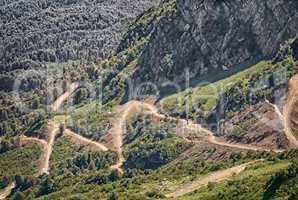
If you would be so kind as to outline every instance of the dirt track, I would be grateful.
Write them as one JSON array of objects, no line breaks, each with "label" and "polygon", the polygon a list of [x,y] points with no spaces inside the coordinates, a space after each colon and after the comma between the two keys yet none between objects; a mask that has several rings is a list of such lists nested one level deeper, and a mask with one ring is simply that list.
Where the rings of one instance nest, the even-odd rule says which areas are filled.
[{"label": "dirt track", "polygon": [[21,143],[22,145],[31,144],[35,144],[39,145],[42,149],[42,152],[38,162],[38,170],[37,174],[34,175],[38,176],[41,175],[45,173],[47,173],[47,169],[46,162],[43,161],[45,161],[49,150],[49,146],[47,142],[44,140],[36,138],[30,137],[22,136],[20,137]]},{"label": "dirt track", "polygon": [[[260,151],[271,151],[280,152],[283,150],[275,150],[265,149],[260,147],[256,147],[248,145],[238,144],[233,144],[221,141],[216,138],[212,132],[202,127],[201,125],[192,123],[191,121],[187,121],[183,119],[179,119],[171,117],[168,117],[159,113],[157,108],[153,105],[146,103],[138,101],[131,101],[119,107],[116,116],[113,120],[113,127],[110,132],[113,136],[114,142],[115,147],[116,147],[119,159],[115,166],[110,167],[117,170],[122,173],[122,166],[125,160],[122,154],[123,136],[126,130],[126,122],[130,116],[143,111],[144,114],[150,115],[155,118],[162,119],[166,119],[174,121],[181,124],[185,128],[189,129],[198,134],[204,134],[209,142],[213,144],[234,148],[247,150]],[[189,141],[192,142],[194,141]]]},{"label": "dirt track", "polygon": [[15,189],[15,182],[13,182],[7,186],[1,194],[0,192],[0,200],[2,200],[6,199],[8,195],[10,195],[11,192],[14,187]]},{"label": "dirt track", "polygon": [[54,112],[60,111],[59,110],[64,102],[67,100],[68,100],[69,97],[80,87],[80,83],[76,82],[75,82],[71,84],[69,88],[65,93],[58,97],[56,101],[52,104],[51,109]]},{"label": "dirt track", "polygon": [[[166,116],[158,113],[158,109],[153,105],[147,103],[136,101],[131,101],[118,108],[118,116],[113,119],[113,126],[110,132],[113,136],[114,144],[117,150],[118,156],[118,162],[110,169],[115,169],[122,173],[122,166],[125,160],[122,153],[123,138],[122,138],[126,130],[126,122],[131,115],[141,111],[154,117],[160,119],[169,119],[181,123],[184,127],[193,131],[199,134],[206,134],[207,138],[209,142],[217,145],[240,149],[251,150],[255,151],[259,150],[266,151],[271,151],[271,150],[247,145],[237,144],[233,144],[221,141],[216,138],[212,132],[204,128],[200,125],[184,120]],[[24,138],[24,141],[30,141],[42,144],[45,152],[42,157],[43,160],[40,165],[39,174],[48,173],[49,167],[49,162],[56,135],[58,133],[60,124],[64,121],[52,119],[48,123],[48,137],[47,142],[36,139]],[[209,176],[195,182],[188,186],[171,194],[168,196],[177,196],[185,194],[198,188],[199,187],[204,185],[211,181],[219,181],[231,176],[234,173],[239,173],[244,170],[246,166],[252,164],[250,163],[249,163],[215,173]],[[283,116],[280,112],[279,109],[275,106],[276,111],[279,116],[285,123],[285,128],[288,139],[296,146],[298,146],[298,142],[292,132],[290,125],[290,110],[297,99],[296,95],[293,95],[290,89],[287,105]],[[66,100],[81,86],[76,82],[71,84],[69,90],[62,95],[55,101],[51,107],[53,112],[57,112]],[[66,129],[65,134],[69,136],[79,143],[86,144],[96,147],[104,151],[108,150],[105,146],[99,143],[92,141],[70,131]],[[5,195],[7,196],[14,187],[14,183],[11,183],[0,196],[0,200]],[[292,79],[292,87],[295,86],[293,90],[297,90],[298,82],[298,78]],[[280,152],[282,150],[276,150],[276,152]]]},{"label": "dirt track", "polygon": [[104,151],[108,151],[108,148],[102,144],[86,138],[80,135],[75,133],[68,129],[67,128],[64,132],[65,135],[69,137],[70,137],[70,139],[74,142],[78,144],[85,145],[90,145],[90,147],[95,149],[98,150]]},{"label": "dirt track", "polygon": [[179,187],[173,192],[166,195],[166,197],[171,198],[176,198],[184,195],[199,189],[204,186],[208,185],[208,183],[213,182],[219,182],[227,179],[242,172],[243,171],[249,166],[256,163],[258,161],[252,161],[247,163],[237,166],[224,170],[218,171],[204,177],[201,177],[185,185],[182,185]]}]

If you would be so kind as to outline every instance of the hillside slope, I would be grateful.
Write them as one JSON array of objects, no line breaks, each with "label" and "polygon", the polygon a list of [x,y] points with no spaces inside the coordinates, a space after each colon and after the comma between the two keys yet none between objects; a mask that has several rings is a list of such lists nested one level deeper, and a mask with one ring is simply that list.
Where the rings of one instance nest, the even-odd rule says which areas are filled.
[{"label": "hillside slope", "polygon": [[241,0],[235,1],[213,1],[178,0],[176,1],[168,1],[176,4],[170,8],[172,12],[166,12],[154,26],[151,32],[150,43],[144,50],[139,61],[139,65],[134,77],[135,83],[140,83],[146,81],[151,81],[159,85],[161,85],[167,81],[172,81],[175,83],[185,82],[186,76],[185,70],[188,69],[190,78],[195,78],[197,82],[203,75],[208,75],[213,74],[231,69],[250,65],[259,59],[274,55],[281,44],[297,34],[298,24],[298,5],[297,1],[277,0],[270,0],[260,1],[256,0],[250,1]]}]

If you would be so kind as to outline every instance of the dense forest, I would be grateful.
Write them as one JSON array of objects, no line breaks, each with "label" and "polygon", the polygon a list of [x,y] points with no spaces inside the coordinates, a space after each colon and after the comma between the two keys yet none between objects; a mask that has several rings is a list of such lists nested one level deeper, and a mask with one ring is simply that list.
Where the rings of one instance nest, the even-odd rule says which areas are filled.
[{"label": "dense forest", "polygon": [[0,199],[21,200],[29,199],[50,200],[54,199],[85,200],[154,200],[158,199],[197,200],[297,200],[298,196],[298,91],[298,2],[294,0],[240,0],[234,1],[178,0],[4,0],[0,4]]}]

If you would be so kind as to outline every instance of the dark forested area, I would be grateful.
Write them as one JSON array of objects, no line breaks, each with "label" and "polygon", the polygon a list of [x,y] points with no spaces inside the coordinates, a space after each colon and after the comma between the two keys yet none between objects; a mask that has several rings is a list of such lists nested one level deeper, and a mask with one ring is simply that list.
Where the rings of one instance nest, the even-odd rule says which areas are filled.
[{"label": "dark forested area", "polygon": [[37,66],[35,62],[64,62],[70,60],[83,60],[92,61],[108,57],[117,46],[123,32],[127,30],[129,24],[136,16],[156,3],[156,1],[145,0],[141,1],[134,0],[126,1],[122,0],[118,1],[110,0],[64,0],[60,1],[56,0],[51,1],[47,0],[31,0],[29,1],[3,1],[0,5],[1,24],[0,35],[0,56],[1,60],[0,67],[1,70],[10,71],[16,69],[21,69],[33,66]]},{"label": "dark forested area", "polygon": [[[18,0],[14,1],[6,0],[0,2],[0,105],[1,109],[0,116],[0,136],[5,133],[14,134],[26,131],[25,126],[32,132],[42,128],[42,123],[46,117],[44,108],[55,100],[71,82],[81,80],[88,76],[88,67],[94,63],[110,57],[117,48],[121,38],[135,18],[144,11],[157,4],[158,0],[128,0],[32,0],[26,1]],[[79,100],[85,97],[78,97]]]}]

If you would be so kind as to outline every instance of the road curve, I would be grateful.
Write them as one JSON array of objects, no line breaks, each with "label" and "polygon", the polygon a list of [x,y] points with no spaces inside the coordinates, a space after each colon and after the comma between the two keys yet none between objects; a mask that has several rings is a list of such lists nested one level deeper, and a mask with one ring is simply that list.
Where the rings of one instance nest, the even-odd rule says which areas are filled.
[{"label": "road curve", "polygon": [[143,112],[143,114],[150,115],[155,118],[159,119],[166,119],[174,121],[181,124],[182,126],[195,132],[199,134],[205,134],[209,142],[216,145],[223,146],[240,149],[258,151],[268,151],[281,152],[284,150],[277,150],[265,149],[261,147],[257,147],[249,145],[237,144],[233,144],[221,141],[216,138],[212,132],[198,124],[195,124],[189,120],[179,119],[172,117],[166,116],[162,114],[158,113],[158,108],[154,105],[143,102],[137,101],[130,101],[125,104],[119,107],[115,115],[118,115],[112,121],[112,128],[110,132],[113,137],[115,146],[117,150],[118,156],[118,162],[110,168],[117,170],[121,173],[123,173],[122,166],[125,161],[122,152],[123,138],[122,138],[125,133],[126,129],[126,123],[127,119],[131,114],[135,114],[139,112]]},{"label": "road curve", "polygon": [[24,145],[33,143],[39,145],[42,149],[42,153],[40,157],[38,167],[38,172],[34,175],[36,176],[43,175],[41,174],[47,173],[46,162],[45,162],[49,149],[48,143],[44,140],[36,138],[24,136],[21,136],[20,139],[21,144]]},{"label": "road curve", "polygon": [[71,139],[77,143],[84,145],[90,145],[90,146],[102,151],[108,151],[108,148],[102,144],[92,140],[86,138],[80,135],[75,133],[72,131],[68,129],[65,129],[64,132],[65,135],[71,138]]},{"label": "road curve", "polygon": [[115,112],[117,116],[112,120],[112,128],[109,133],[113,136],[114,144],[116,148],[118,156],[118,160],[116,164],[112,166],[111,167],[112,170],[117,170],[121,173],[123,173],[123,171],[122,167],[125,160],[122,153],[123,137],[126,131],[126,123],[129,117],[132,115],[142,112],[149,112],[154,115],[159,117],[164,118],[165,116],[158,114],[158,109],[154,106],[150,104],[139,101],[130,101],[125,104],[117,108],[117,111]]}]

